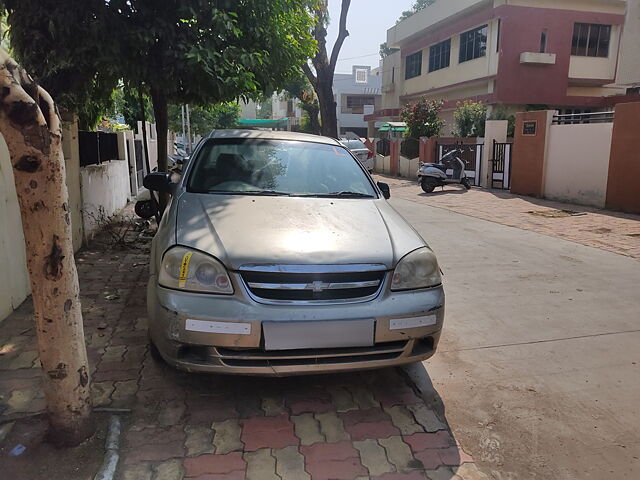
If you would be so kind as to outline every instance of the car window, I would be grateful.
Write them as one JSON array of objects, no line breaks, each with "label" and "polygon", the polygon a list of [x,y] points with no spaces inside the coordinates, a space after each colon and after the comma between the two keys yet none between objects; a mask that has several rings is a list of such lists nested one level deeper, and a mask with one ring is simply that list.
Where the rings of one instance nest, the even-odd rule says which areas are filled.
[{"label": "car window", "polygon": [[210,139],[202,147],[196,157],[187,185],[188,191],[202,193],[231,193],[299,195],[303,196],[326,195],[350,192],[364,196],[377,197],[375,189],[357,161],[341,146],[307,142],[255,139]]},{"label": "car window", "polygon": [[367,149],[366,145],[360,141],[358,140],[345,140],[347,141],[342,141],[341,143],[351,150],[356,149]]}]

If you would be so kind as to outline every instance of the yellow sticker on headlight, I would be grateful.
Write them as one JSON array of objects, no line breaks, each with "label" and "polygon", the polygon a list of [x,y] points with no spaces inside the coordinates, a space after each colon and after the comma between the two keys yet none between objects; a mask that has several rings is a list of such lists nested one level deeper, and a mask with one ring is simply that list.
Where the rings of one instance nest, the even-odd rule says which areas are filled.
[{"label": "yellow sticker on headlight", "polygon": [[193,254],[191,253],[186,253],[183,257],[180,269],[179,276],[179,287],[182,288],[185,286],[188,275],[190,261]]}]

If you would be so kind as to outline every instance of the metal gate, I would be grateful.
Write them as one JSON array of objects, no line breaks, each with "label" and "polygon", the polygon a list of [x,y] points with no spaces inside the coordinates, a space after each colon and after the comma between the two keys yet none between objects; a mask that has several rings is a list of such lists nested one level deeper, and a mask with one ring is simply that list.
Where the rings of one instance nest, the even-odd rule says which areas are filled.
[{"label": "metal gate", "polygon": [[135,152],[136,160],[136,167],[137,181],[139,187],[143,185],[143,180],[146,173],[146,163],[144,157],[143,145],[141,140],[135,140],[134,143]]},{"label": "metal gate", "polygon": [[491,162],[492,166],[491,188],[500,189],[510,189],[511,165],[512,143],[499,143],[494,140],[493,145],[493,158]]},{"label": "metal gate", "polygon": [[[481,172],[482,155],[484,144],[436,144],[436,148],[438,163],[444,155],[454,149],[461,149],[462,151],[460,158],[465,164],[465,172],[467,177],[472,184],[476,186],[480,184]],[[453,170],[449,168],[446,172],[449,176],[453,174]]]}]

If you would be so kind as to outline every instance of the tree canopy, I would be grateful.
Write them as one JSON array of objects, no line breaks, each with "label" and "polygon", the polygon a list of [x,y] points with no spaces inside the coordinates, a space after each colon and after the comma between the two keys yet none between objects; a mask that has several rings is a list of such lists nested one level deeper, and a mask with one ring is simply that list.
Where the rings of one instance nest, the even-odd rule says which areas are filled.
[{"label": "tree canopy", "polygon": [[284,90],[289,96],[298,100],[300,107],[306,115],[304,118],[303,130],[309,133],[319,135],[321,131],[321,127],[319,119],[320,108],[317,96],[313,88],[308,79],[302,71],[299,71],[298,75],[293,77],[284,84]]},{"label": "tree canopy", "polygon": [[164,168],[168,103],[185,103],[205,105],[255,96],[262,92],[275,90],[315,52],[316,43],[310,34],[314,24],[309,8],[313,0],[96,0],[84,0],[80,9],[76,0],[0,0],[0,5],[8,11],[12,45],[18,58],[64,107],[77,112],[94,103],[100,105],[110,102],[111,93],[119,81],[144,88],[152,99],[157,126],[159,167]]},{"label": "tree canopy", "polygon": [[[197,135],[203,136],[209,133],[214,129],[223,129],[236,127],[240,118],[241,108],[239,104],[235,102],[229,102],[204,107],[198,106],[190,107],[189,113],[191,133]],[[181,106],[177,105],[169,105],[168,116],[170,130],[177,132],[182,132],[182,117]]]}]

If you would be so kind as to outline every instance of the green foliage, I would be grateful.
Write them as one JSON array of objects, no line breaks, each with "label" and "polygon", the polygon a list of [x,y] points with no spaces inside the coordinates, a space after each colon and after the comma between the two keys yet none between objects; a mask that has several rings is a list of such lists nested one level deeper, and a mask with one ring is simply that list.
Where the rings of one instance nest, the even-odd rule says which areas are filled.
[{"label": "green foliage", "polygon": [[515,133],[515,127],[516,119],[515,115],[509,115],[507,111],[504,106],[499,106],[489,115],[488,120],[507,120],[508,124],[507,137],[513,137]]},{"label": "green foliage", "polygon": [[297,76],[293,77],[284,84],[284,91],[291,97],[299,100],[298,104],[304,113],[300,125],[301,131],[308,133],[319,135],[321,132],[321,125],[319,119],[320,108],[318,98],[312,86],[304,73],[300,71]]},{"label": "green foliage", "polygon": [[380,44],[379,53],[381,58],[384,58],[389,55],[398,51],[398,49],[389,47],[387,42],[383,42],[385,43]]},{"label": "green foliage", "polygon": [[313,129],[309,115],[307,112],[303,112],[302,118],[300,119],[299,130],[300,132],[305,133],[313,134],[317,134],[317,132],[314,132]]},{"label": "green foliage", "polygon": [[105,41],[114,37],[107,26],[91,16],[100,0],[86,1],[80,9],[77,3],[70,0],[0,0],[0,7],[8,16],[10,40],[14,55],[22,65],[52,96],[61,108],[78,114],[81,128],[94,127],[111,105],[111,94],[118,81],[118,76],[113,67],[117,62],[100,70],[96,69],[96,60],[102,56],[101,48],[110,50],[111,41]]},{"label": "green foliage", "polygon": [[205,105],[233,100],[239,97],[251,97],[280,87],[286,78],[315,52],[316,44],[310,33],[314,22],[308,9],[309,0],[154,0],[85,0],[79,8],[77,0],[0,0],[0,7],[9,12],[11,42],[18,59],[64,108],[97,118],[111,105],[111,94],[121,80],[135,86],[142,85],[165,105],[167,101]]},{"label": "green foliage", "polygon": [[[140,107],[139,95],[137,91],[126,86],[120,86],[114,90],[112,95],[113,105],[110,116],[114,117],[120,114],[124,117],[125,123],[132,129],[136,128],[137,121],[143,121],[143,116]],[[144,109],[144,119],[149,122],[153,122],[153,111],[150,99],[147,95],[143,95]]]},{"label": "green foliage", "polygon": [[402,120],[407,124],[409,136],[414,138],[439,136],[445,123],[439,116],[441,110],[444,103],[442,100],[431,100],[423,96],[419,101],[414,104],[405,106],[401,113]]},{"label": "green foliage", "polygon": [[8,36],[9,32],[9,26],[7,20],[7,16],[5,12],[0,15],[0,46],[5,50],[11,55],[12,53],[10,44]]},{"label": "green foliage", "polygon": [[485,124],[487,117],[487,106],[481,102],[476,102],[467,100],[463,102],[458,102],[458,107],[454,114],[455,128],[454,135],[461,137],[483,137],[485,132]]},{"label": "green foliage", "polygon": [[[412,16],[419,11],[424,9],[429,6],[433,4],[437,0],[416,0],[412,6],[410,10],[404,11],[399,18],[396,23],[398,23]],[[451,1],[447,0],[445,1]]]},{"label": "green foliage", "polygon": [[[215,129],[224,129],[237,127],[241,112],[241,108],[239,104],[235,102],[229,102],[227,103],[217,104],[205,107],[195,106],[190,108],[189,114],[192,134],[203,136]],[[169,105],[168,111],[169,129],[175,132],[182,132],[182,121],[181,106],[177,105]]]},{"label": "green foliage", "polygon": [[257,118],[262,119],[271,119],[273,114],[273,105],[271,96],[266,96],[258,100],[256,107],[256,114]]},{"label": "green foliage", "polygon": [[548,110],[552,109],[548,106],[550,105],[542,104],[530,104],[526,105],[526,111],[539,111]]}]

